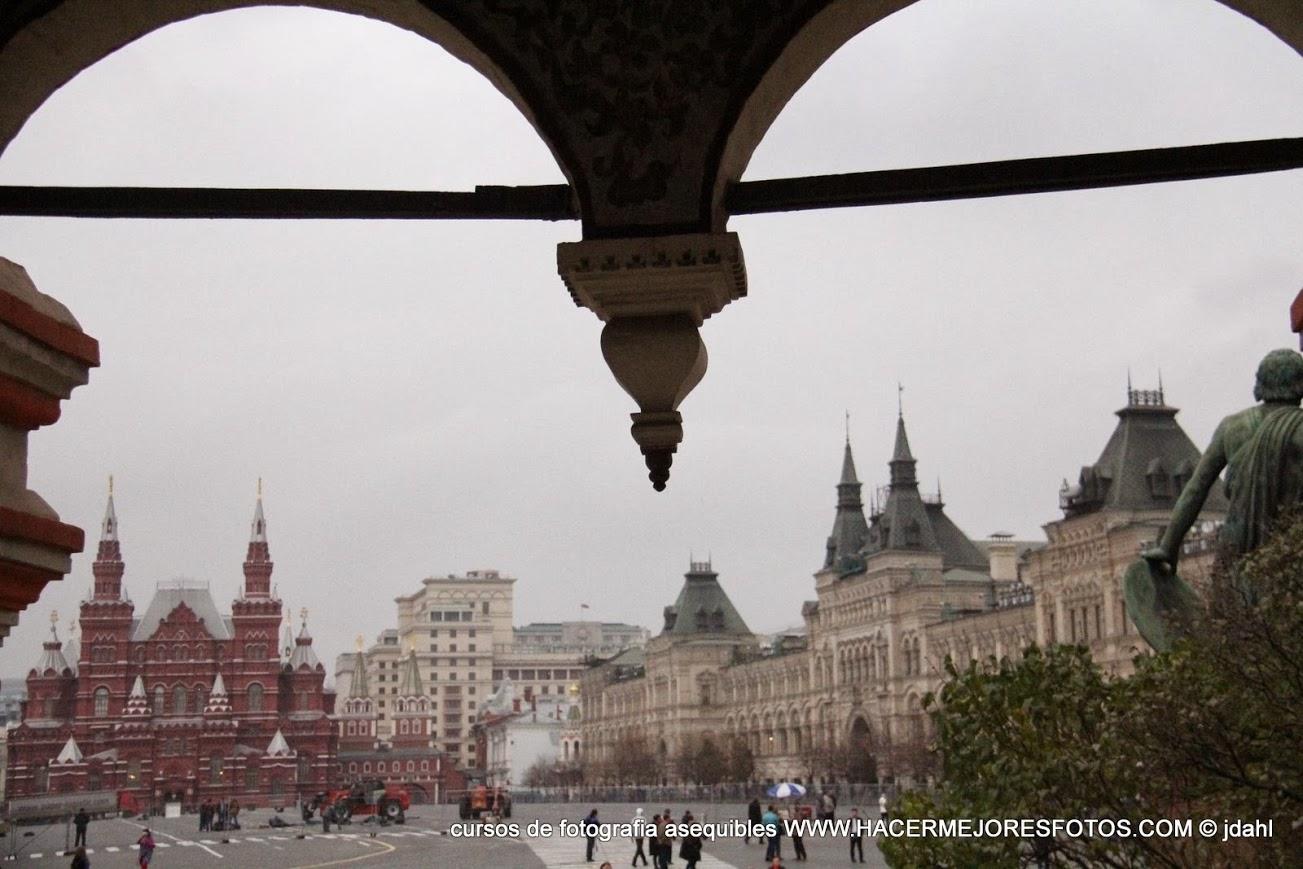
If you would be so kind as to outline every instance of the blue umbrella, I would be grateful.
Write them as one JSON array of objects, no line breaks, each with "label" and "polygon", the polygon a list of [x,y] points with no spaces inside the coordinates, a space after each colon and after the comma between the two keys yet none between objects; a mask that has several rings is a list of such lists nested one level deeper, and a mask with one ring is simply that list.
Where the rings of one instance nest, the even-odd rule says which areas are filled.
[{"label": "blue umbrella", "polygon": [[783,782],[772,786],[767,791],[768,796],[778,798],[799,797],[806,795],[806,788],[800,784],[789,782]]}]

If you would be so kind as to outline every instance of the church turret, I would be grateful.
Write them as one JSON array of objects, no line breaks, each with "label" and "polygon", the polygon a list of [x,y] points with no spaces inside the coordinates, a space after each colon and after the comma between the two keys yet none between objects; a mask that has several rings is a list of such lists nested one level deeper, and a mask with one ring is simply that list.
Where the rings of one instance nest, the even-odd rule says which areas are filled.
[{"label": "church turret", "polygon": [[51,626],[49,639],[44,642],[41,656],[29,672],[27,679],[28,696],[25,705],[24,720],[60,721],[71,716],[75,677],[62,651],[63,645],[57,634],[58,612],[52,612],[50,616]]},{"label": "church turret", "polygon": [[113,478],[110,477],[107,503],[101,525],[101,535],[98,546],[96,558],[92,566],[94,581],[92,599],[96,601],[117,601],[122,599],[122,580],[125,569],[121,554],[113,492]]},{"label": "church turret", "polygon": [[302,623],[299,635],[295,638],[293,650],[283,669],[283,678],[286,682],[282,695],[292,700],[288,711],[298,713],[325,713],[321,706],[322,688],[325,676],[325,670],[313,649],[312,638],[306,626],[307,608],[299,610]]},{"label": "church turret", "polygon": [[79,676],[75,706],[79,717],[93,716],[96,708],[96,692],[107,688],[113,705],[120,703],[130,685],[126,667],[135,606],[127,596],[123,584],[125,566],[122,557],[114,495],[114,481],[110,475],[106,503],[96,557],[92,565],[93,583],[90,595],[81,602],[79,610],[81,633],[80,643],[71,633],[63,651],[70,665]]},{"label": "church turret", "polygon": [[261,479],[259,479],[257,500],[251,527],[251,532],[246,559],[243,566],[245,580],[244,587],[244,598],[270,598],[270,582],[273,566],[270,556],[266,524],[263,508]]},{"label": "church turret", "polygon": [[222,675],[218,673],[215,678],[202,713],[206,717],[216,717],[229,716],[232,711],[230,700]]},{"label": "church turret", "polygon": [[376,724],[377,718],[374,703],[369,692],[366,655],[363,649],[364,638],[360,634],[357,638],[357,650],[353,660],[348,693],[342,704],[342,711],[335,716],[338,725],[339,747],[341,752],[366,752],[375,748],[377,732]]},{"label": "church turret", "polygon": [[432,742],[433,730],[432,705],[425,693],[420,675],[416,652],[413,646],[404,662],[393,713],[394,727],[392,742],[394,749],[410,749],[429,748]]},{"label": "church turret", "polygon": [[838,499],[833,529],[827,540],[824,568],[845,571],[854,569],[859,562],[858,553],[868,537],[868,525],[865,518],[861,491],[862,487],[857,475],[848,434],[845,446],[841,474],[837,487]]},{"label": "church turret", "polygon": [[932,553],[941,555],[943,571],[958,568],[976,572],[986,572],[988,560],[973,542],[946,515],[940,495],[940,480],[937,495],[923,496],[919,490],[916,468],[917,462],[912,452],[902,411],[898,411],[894,448],[889,464],[891,482],[884,502],[875,509],[867,543],[862,551],[866,557],[885,551],[904,551]]},{"label": "church turret", "polygon": [[148,718],[152,712],[145,688],[144,681],[142,675],[137,675],[125,705],[123,716],[131,718]]},{"label": "church turret", "polygon": [[889,464],[892,489],[911,487],[917,488],[916,461],[912,454],[903,417],[903,411],[898,416],[893,455]]}]

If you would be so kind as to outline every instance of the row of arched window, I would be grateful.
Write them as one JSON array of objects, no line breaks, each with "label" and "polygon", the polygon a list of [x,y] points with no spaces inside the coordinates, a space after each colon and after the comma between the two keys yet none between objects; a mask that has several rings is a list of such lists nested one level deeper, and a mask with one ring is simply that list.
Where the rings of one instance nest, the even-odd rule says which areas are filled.
[{"label": "row of arched window", "polygon": [[[387,765],[385,761],[378,761],[375,765],[375,773],[401,774],[404,770],[402,761],[393,761]],[[348,772],[353,775],[360,772],[364,775],[372,773],[372,763],[368,761],[363,763],[353,762],[348,763]],[[419,765],[420,772],[429,773],[429,760],[420,760]],[[416,771],[416,761],[407,760],[406,765],[406,772],[411,773]]]},{"label": "row of arched window", "polygon": [[[193,714],[198,716],[205,709],[208,699],[208,689],[206,685],[195,685],[191,691],[182,684],[173,685],[170,694],[171,705],[169,710],[168,706],[169,692],[165,685],[159,684],[154,687],[152,710],[154,715],[172,714],[177,715]],[[245,693],[245,709],[249,712],[263,712],[265,691],[261,683],[251,683]],[[109,717],[111,693],[108,687],[99,686],[93,693],[93,716],[98,717]]]}]

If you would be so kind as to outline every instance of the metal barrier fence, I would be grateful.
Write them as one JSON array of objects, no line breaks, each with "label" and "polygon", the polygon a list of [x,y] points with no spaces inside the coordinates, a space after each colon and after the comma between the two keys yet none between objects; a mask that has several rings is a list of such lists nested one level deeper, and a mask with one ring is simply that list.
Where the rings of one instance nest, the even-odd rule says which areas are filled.
[{"label": "metal barrier fence", "polygon": [[[709,786],[573,786],[532,788],[512,787],[508,789],[514,803],[685,803],[747,803],[753,798],[766,799],[767,784],[747,783],[732,783]],[[880,795],[885,795],[892,802],[899,790],[895,785],[838,783],[824,786],[811,786],[803,802],[813,802],[826,792],[831,793],[843,812],[853,805],[876,809]],[[446,794],[443,802],[455,803],[461,797],[459,792]]]}]

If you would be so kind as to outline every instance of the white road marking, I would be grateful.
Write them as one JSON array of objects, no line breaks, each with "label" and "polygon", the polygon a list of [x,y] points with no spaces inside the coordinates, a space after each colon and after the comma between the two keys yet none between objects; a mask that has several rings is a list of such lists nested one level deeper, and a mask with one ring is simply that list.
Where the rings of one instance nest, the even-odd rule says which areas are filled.
[{"label": "white road marking", "polygon": [[[204,844],[199,843],[192,840],[183,839],[160,830],[159,835],[166,837],[183,846],[199,847],[218,859],[222,859],[223,855]],[[164,848],[169,847],[168,843],[164,842],[156,843],[158,848]]]},{"label": "white road marking", "polygon": [[[590,869],[598,862],[612,858],[615,842],[598,842],[595,851],[595,860],[593,864],[585,861],[586,842],[583,838],[559,837],[538,837],[521,839],[543,862],[547,869]],[[700,869],[738,869],[732,864],[704,853],[697,865]],[[623,860],[625,855],[622,847],[619,852]],[[629,843],[619,842],[622,846]]]}]

